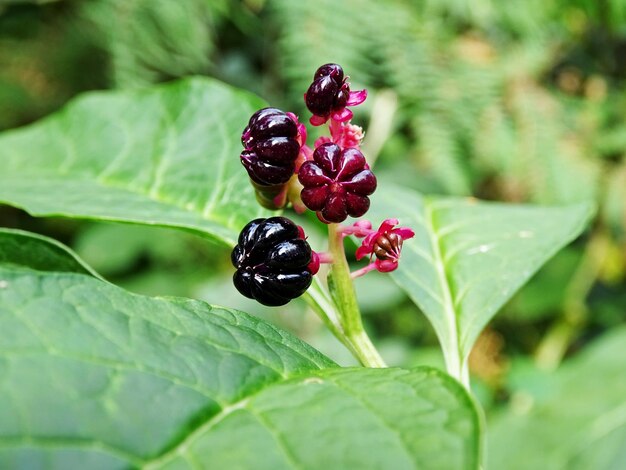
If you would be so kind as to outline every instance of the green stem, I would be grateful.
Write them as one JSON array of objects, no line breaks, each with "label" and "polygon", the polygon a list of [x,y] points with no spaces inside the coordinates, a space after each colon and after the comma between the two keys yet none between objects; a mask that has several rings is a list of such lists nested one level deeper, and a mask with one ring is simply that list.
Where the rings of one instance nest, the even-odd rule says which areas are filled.
[{"label": "green stem", "polygon": [[351,353],[362,365],[374,367],[374,364],[380,364],[375,367],[384,367],[383,363],[379,360],[380,357],[368,337],[360,335],[352,335],[348,338],[339,322],[339,314],[332,300],[328,295],[316,277],[314,283],[304,295],[304,299],[332,333]]},{"label": "green stem", "polygon": [[351,345],[350,350],[363,366],[374,368],[383,368],[388,367],[371,341],[365,330],[360,330],[362,331],[352,333],[346,336]]},{"label": "green stem", "polygon": [[303,297],[307,303],[319,317],[325,325],[342,344],[351,350],[351,345],[344,333],[341,326],[338,322],[338,315],[335,306],[317,277],[315,277],[313,283]]},{"label": "green stem", "polygon": [[345,254],[342,234],[338,230],[338,224],[329,224],[329,250],[333,257],[333,262],[330,269],[328,280],[329,288],[337,310],[339,324],[343,335],[347,341],[351,345],[350,349],[360,362],[367,367],[386,367],[386,365],[364,330],[354,288]]}]

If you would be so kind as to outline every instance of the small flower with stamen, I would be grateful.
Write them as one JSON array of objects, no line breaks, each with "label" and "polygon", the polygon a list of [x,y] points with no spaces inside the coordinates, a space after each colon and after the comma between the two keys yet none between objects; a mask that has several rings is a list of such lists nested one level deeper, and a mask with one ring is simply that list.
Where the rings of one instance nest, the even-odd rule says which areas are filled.
[{"label": "small flower with stamen", "polygon": [[397,269],[402,248],[403,241],[411,238],[415,235],[412,229],[405,227],[393,228],[399,223],[397,219],[386,219],[376,231],[371,229],[371,225],[366,221],[361,221],[351,227],[346,227],[342,232],[354,235],[358,237],[364,237],[362,244],[356,251],[356,259],[359,260],[369,255],[371,260],[374,256],[376,259],[367,266],[352,273],[352,278],[356,278],[374,270],[381,272],[390,272]]}]

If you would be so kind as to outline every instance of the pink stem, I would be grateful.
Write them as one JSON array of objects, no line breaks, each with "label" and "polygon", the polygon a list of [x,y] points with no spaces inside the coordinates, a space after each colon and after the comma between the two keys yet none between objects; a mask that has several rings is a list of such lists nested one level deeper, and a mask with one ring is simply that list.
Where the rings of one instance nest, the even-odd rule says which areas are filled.
[{"label": "pink stem", "polygon": [[354,279],[358,277],[362,276],[373,270],[376,270],[376,264],[377,263],[373,262],[368,265],[363,268],[362,268],[351,273],[351,278]]},{"label": "pink stem", "polygon": [[333,262],[333,258],[331,253],[329,252],[318,252],[317,254],[319,258],[320,263],[325,264],[329,264]]},{"label": "pink stem", "polygon": [[376,231],[374,230],[356,226],[340,226],[337,231],[344,237],[351,235],[354,235],[361,238],[366,236]]},{"label": "pink stem", "polygon": [[343,133],[342,130],[342,123],[333,119],[330,119],[329,125],[329,129],[334,143],[338,144],[341,139]]}]

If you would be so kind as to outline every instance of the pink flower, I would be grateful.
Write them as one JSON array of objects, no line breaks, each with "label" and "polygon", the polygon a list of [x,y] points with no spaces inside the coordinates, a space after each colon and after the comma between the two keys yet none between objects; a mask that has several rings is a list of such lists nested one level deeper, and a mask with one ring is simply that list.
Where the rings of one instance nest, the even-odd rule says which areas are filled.
[{"label": "pink flower", "polygon": [[412,238],[415,234],[412,229],[405,227],[393,228],[400,222],[396,219],[385,219],[376,232],[367,228],[372,226],[368,222],[346,228],[346,231],[358,237],[364,237],[362,244],[356,251],[356,259],[359,260],[369,255],[370,261],[374,255],[377,258],[364,268],[353,273],[353,277],[357,277],[375,269],[381,272],[390,272],[397,269],[402,248],[403,241]]},{"label": "pink flower", "polygon": [[333,142],[343,148],[359,148],[362,140],[364,136],[363,129],[359,126],[349,123],[342,123],[331,119],[330,128],[331,137],[322,136],[317,139],[314,144],[315,148],[316,148],[325,143]]}]

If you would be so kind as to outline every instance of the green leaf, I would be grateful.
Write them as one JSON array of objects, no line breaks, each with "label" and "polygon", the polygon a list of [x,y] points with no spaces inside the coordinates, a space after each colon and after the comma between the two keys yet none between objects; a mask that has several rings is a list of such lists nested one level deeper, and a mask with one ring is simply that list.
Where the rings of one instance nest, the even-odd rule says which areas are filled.
[{"label": "green leaf", "polygon": [[185,443],[154,462],[157,469],[166,464],[176,468],[193,462],[213,468],[287,469],[296,468],[385,468],[402,469],[425,468],[456,469],[477,468],[479,421],[469,398],[451,378],[434,369],[421,368],[410,371],[399,369],[364,369],[346,368],[309,373],[273,386],[237,404],[190,436]]},{"label": "green leaf", "polygon": [[495,417],[489,428],[490,441],[489,452],[490,468],[524,469],[539,468],[547,470],[568,469],[584,469],[605,470],[626,468],[626,389],[626,357],[623,352],[626,341],[626,328],[622,327],[599,339],[578,356],[567,362],[554,374],[544,379],[542,385],[543,394],[538,395],[526,390],[515,391],[509,408]]},{"label": "green leaf", "polygon": [[254,111],[264,106],[263,102],[252,95],[210,79],[192,78],[142,91],[92,93],[74,101],[63,110],[33,125],[0,135],[0,201],[22,208],[37,216],[55,215],[148,224],[184,228],[233,245],[240,228],[250,220],[266,213],[258,207],[246,173],[239,163],[241,131]]},{"label": "green leaf", "polygon": [[70,272],[88,274],[100,277],[77,256],[66,247],[52,239],[31,233],[12,229],[0,228],[0,266],[14,265],[44,271]]},{"label": "green leaf", "polygon": [[12,458],[28,450],[33,456],[68,451],[83,453],[99,450],[132,463],[155,456],[185,439],[188,432],[234,403],[268,385],[296,373],[332,366],[332,362],[297,339],[251,316],[189,300],[148,298],[134,295],[96,279],[78,274],[39,273],[23,270],[0,269],[0,328],[7,333],[0,338],[0,366],[2,370],[0,386],[0,467],[11,467]]},{"label": "green leaf", "polygon": [[341,468],[379,468],[387,464],[395,468],[476,468],[478,448],[479,421],[470,398],[456,382],[441,372],[427,369],[407,370],[335,369],[333,363],[296,338],[248,315],[190,300],[151,298],[134,295],[92,277],[65,273],[38,273],[23,269],[0,268],[0,329],[6,333],[0,339],[0,468],[33,466],[118,468],[127,466],[237,468],[321,468],[329,464]]},{"label": "green leaf", "polygon": [[417,236],[405,243],[399,269],[391,275],[422,310],[433,326],[441,343],[449,372],[467,382],[467,358],[480,332],[503,305],[551,256],[581,233],[592,213],[590,204],[555,207],[528,206],[481,202],[471,199],[425,197],[407,189],[380,190],[373,197],[373,209],[370,216],[377,223],[388,217],[399,218],[401,226],[409,226],[415,230]]}]

